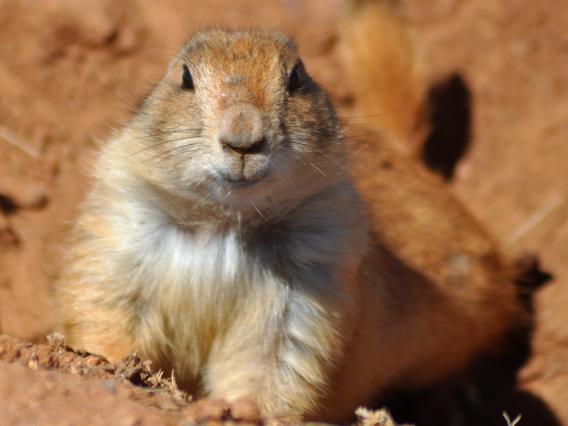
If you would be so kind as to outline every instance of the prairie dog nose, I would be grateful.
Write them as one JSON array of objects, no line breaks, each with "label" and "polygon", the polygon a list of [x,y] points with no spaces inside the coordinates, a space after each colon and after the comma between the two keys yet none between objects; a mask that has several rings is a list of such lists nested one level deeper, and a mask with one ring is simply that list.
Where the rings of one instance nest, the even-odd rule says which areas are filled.
[{"label": "prairie dog nose", "polygon": [[260,151],[265,143],[262,121],[262,118],[258,109],[253,105],[246,103],[239,103],[231,106],[225,111],[220,124],[219,140],[223,148],[232,150],[242,154],[252,153]]}]

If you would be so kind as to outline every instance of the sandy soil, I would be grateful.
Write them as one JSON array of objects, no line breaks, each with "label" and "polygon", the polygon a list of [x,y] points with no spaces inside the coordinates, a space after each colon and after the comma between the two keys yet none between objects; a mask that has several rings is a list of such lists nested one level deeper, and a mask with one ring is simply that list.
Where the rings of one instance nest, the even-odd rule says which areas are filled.
[{"label": "sandy soil", "polygon": [[97,356],[75,351],[65,345],[61,335],[53,334],[48,337],[49,345],[22,343],[6,336],[0,336],[0,358],[3,374],[11,380],[0,380],[0,424],[91,425],[152,425],[161,424],[172,425],[191,424],[200,422],[249,425],[262,424],[253,404],[247,401],[238,401],[231,405],[215,400],[193,402],[190,395],[178,389],[174,381],[152,371],[149,362],[142,362],[134,353],[116,366]]},{"label": "sandy soil", "polygon": [[[252,25],[282,29],[296,36],[310,71],[331,94],[336,103],[347,112],[350,96],[342,81],[335,50],[335,35],[343,0],[278,1],[246,0],[204,0],[157,2],[138,0],[105,0],[78,2],[71,0],[1,0],[0,5],[0,325],[0,332],[28,342],[42,343],[55,324],[52,294],[62,256],[67,229],[89,184],[85,173],[98,142],[126,120],[140,98],[162,74],[171,56],[194,29],[214,25]],[[512,252],[535,251],[556,280],[538,292],[535,306],[537,319],[532,354],[520,373],[520,386],[499,400],[512,415],[523,412],[523,425],[568,425],[568,277],[568,143],[568,3],[554,0],[483,2],[471,0],[435,0],[410,3],[410,14],[431,83],[462,104],[459,161],[450,183],[458,196]],[[114,385],[115,373],[57,374],[49,370],[58,366],[47,362],[38,370],[32,355],[6,355],[16,343],[4,337],[0,342],[0,424],[28,424],[37,414],[36,424],[56,424],[55,419],[67,419],[67,424],[81,423],[79,407],[104,414],[101,424],[151,424],[181,421],[188,406],[164,391],[141,391],[121,379]],[[436,164],[437,153],[424,155],[431,164]],[[77,354],[83,364],[92,358]],[[158,399],[171,409],[160,407]]]}]

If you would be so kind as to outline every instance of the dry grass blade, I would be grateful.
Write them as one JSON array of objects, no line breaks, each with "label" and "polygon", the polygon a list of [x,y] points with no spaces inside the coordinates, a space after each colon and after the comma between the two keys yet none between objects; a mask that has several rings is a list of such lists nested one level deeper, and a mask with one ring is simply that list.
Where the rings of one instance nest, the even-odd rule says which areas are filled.
[{"label": "dry grass blade", "polygon": [[358,417],[357,426],[398,426],[393,419],[389,412],[385,409],[378,410],[374,411],[363,407],[359,407],[355,413]]},{"label": "dry grass blade", "polygon": [[39,158],[40,153],[36,148],[27,143],[23,141],[10,130],[6,127],[0,126],[0,138],[6,141],[17,148],[34,158]]},{"label": "dry grass blade", "polygon": [[511,420],[508,414],[509,413],[503,412],[502,414],[505,419],[507,422],[507,426],[516,426],[520,421],[522,417],[520,414],[513,420]]},{"label": "dry grass blade", "polygon": [[561,196],[557,196],[552,200],[537,211],[526,220],[513,234],[506,242],[506,246],[510,246],[519,240],[527,234],[534,228],[542,222],[553,212],[560,207],[565,203],[565,199]]}]

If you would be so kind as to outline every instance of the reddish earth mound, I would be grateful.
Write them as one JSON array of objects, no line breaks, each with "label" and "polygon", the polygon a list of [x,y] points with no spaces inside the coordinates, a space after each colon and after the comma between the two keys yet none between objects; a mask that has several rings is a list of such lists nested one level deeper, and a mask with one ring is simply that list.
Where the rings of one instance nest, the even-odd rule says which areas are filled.
[{"label": "reddish earth mound", "polygon": [[49,346],[21,343],[5,336],[0,336],[0,357],[3,379],[0,383],[0,424],[120,424],[128,425],[151,424],[177,424],[184,420],[188,422],[201,421],[229,421],[235,423],[260,424],[260,420],[253,406],[244,401],[230,406],[220,401],[203,401],[191,404],[191,397],[178,389],[172,380],[163,378],[161,373],[152,372],[149,363],[143,363],[135,354],[114,365],[99,357],[85,353],[76,352],[64,345],[63,339],[55,335],[51,335]]},{"label": "reddish earth mound", "polygon": [[[161,372],[153,372],[149,362],[142,362],[135,353],[116,364],[111,364],[101,357],[74,350],[65,345],[62,335],[53,334],[48,337],[49,345],[22,343],[12,338],[0,334],[0,424],[91,425],[115,425],[136,426],[161,424],[181,425],[202,424],[253,425],[288,424],[278,419],[261,420],[254,405],[245,400],[230,404],[217,400],[201,400],[193,403],[191,396],[177,388],[174,380],[163,377]],[[385,411],[358,410],[359,426],[396,426]]]}]

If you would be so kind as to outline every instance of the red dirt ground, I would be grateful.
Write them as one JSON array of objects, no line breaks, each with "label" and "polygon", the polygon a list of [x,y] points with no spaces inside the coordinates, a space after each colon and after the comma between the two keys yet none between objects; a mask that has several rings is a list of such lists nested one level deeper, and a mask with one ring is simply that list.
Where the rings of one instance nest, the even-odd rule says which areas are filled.
[{"label": "red dirt ground", "polygon": [[[0,269],[0,333],[40,344],[54,327],[53,284],[59,269],[68,226],[89,184],[85,172],[98,142],[126,120],[138,100],[159,77],[170,59],[191,32],[204,26],[258,26],[281,29],[296,36],[308,68],[329,92],[340,107],[348,107],[349,93],[342,80],[333,43],[344,0],[279,1],[245,0],[205,0],[154,2],[147,0],[104,0],[79,2],[72,0],[0,0]],[[457,195],[514,254],[529,250],[538,253],[546,270],[556,278],[537,294],[533,353],[520,375],[522,389],[556,420],[547,422],[527,416],[519,425],[568,424],[568,262],[568,48],[568,2],[555,0],[482,2],[471,0],[432,0],[428,2],[409,2],[410,16],[432,84],[455,73],[471,99],[472,136],[464,159],[460,162],[451,184]],[[133,386],[106,389],[104,376],[85,378],[23,368],[19,363],[8,364],[0,342],[0,424],[29,424],[32,413],[39,416],[34,424],[78,424],[82,419],[78,406],[106,413],[100,424],[153,424],[179,421],[151,404],[132,404]],[[517,403],[520,412],[526,407]]]}]

